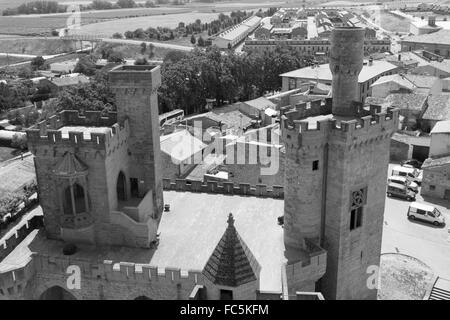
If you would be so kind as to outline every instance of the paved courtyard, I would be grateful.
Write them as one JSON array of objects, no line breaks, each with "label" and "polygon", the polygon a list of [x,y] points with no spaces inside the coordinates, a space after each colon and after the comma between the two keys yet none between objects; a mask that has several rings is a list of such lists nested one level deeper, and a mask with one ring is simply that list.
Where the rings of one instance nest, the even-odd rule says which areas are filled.
[{"label": "paved courtyard", "polygon": [[[431,267],[436,276],[438,276],[450,279],[450,202],[438,201],[430,202],[423,199],[419,193],[417,196],[416,201],[423,203],[431,204],[437,207],[445,217],[446,223],[445,227],[438,227],[424,222],[410,221],[406,216],[410,202],[396,198],[386,198],[382,247],[382,253],[402,253],[416,258]],[[394,165],[394,163],[389,166],[389,176]]]}]

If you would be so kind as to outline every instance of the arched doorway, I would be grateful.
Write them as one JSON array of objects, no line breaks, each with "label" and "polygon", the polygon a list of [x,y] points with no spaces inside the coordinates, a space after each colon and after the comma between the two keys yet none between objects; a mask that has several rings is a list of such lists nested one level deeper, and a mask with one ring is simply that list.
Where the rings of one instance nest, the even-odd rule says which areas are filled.
[{"label": "arched doorway", "polygon": [[122,171],[120,171],[118,176],[117,183],[117,197],[118,201],[126,201],[126,180],[125,176]]},{"label": "arched doorway", "polygon": [[134,299],[135,300],[152,300],[146,296],[139,296]]},{"label": "arched doorway", "polygon": [[59,286],[53,286],[42,293],[40,297],[40,300],[76,300],[76,299],[71,293]]}]

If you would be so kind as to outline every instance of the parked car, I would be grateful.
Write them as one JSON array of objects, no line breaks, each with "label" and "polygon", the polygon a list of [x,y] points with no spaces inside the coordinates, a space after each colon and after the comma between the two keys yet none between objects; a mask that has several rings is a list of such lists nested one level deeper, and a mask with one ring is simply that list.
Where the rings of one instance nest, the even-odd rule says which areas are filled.
[{"label": "parked car", "polygon": [[406,166],[408,165],[413,167],[417,169],[420,169],[423,163],[415,159],[410,159],[401,162],[401,166]]},{"label": "parked car", "polygon": [[421,185],[422,179],[422,171],[412,167],[402,166],[397,166],[392,169],[391,175],[392,174],[393,175],[404,176],[420,185]]},{"label": "parked car", "polygon": [[421,220],[432,223],[437,226],[441,225],[445,225],[445,219],[439,210],[434,207],[434,206],[421,203],[417,202],[414,202],[410,204],[408,211],[407,217],[412,220],[416,219]]},{"label": "parked car", "polygon": [[388,182],[391,182],[404,185],[409,189],[417,193],[419,191],[418,187],[419,188],[418,184],[412,181],[406,177],[404,176],[391,176],[388,178]]},{"label": "parked car", "polygon": [[400,184],[392,182],[388,184],[387,191],[387,196],[390,197],[396,197],[405,199],[409,201],[411,201],[415,200],[416,194],[416,193],[407,188],[405,185]]}]

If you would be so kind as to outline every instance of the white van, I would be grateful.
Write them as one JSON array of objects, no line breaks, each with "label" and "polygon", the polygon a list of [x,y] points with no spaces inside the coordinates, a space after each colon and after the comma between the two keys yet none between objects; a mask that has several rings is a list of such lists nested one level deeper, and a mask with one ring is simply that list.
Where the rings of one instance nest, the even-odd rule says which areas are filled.
[{"label": "white van", "polygon": [[416,219],[421,220],[432,223],[437,226],[445,224],[445,219],[438,209],[431,205],[428,205],[417,202],[414,202],[410,204],[408,211],[407,217],[412,220]]},{"label": "white van", "polygon": [[401,166],[397,166],[392,169],[392,175],[402,176],[406,177],[412,181],[416,182],[419,186],[421,183],[422,179],[421,172],[418,170],[414,168]]},{"label": "white van", "polygon": [[388,179],[388,183],[395,183],[405,185],[409,189],[417,193],[419,191],[418,186],[419,185],[406,177],[404,176],[393,175],[395,176],[390,176]]}]

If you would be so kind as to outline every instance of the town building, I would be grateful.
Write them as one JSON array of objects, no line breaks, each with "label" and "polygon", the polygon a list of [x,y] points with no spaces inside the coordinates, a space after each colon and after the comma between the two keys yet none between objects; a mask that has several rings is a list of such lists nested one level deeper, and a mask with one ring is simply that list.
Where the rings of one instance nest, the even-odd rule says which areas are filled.
[{"label": "town building", "polygon": [[401,73],[382,77],[371,85],[372,91],[372,96],[378,98],[384,98],[393,93],[405,93],[430,94],[434,95],[442,93],[442,82],[439,78],[432,76],[405,74]]},{"label": "town building", "polygon": [[450,58],[450,30],[444,29],[436,32],[425,34],[416,35],[405,38],[400,41],[401,45],[401,51],[406,51],[425,50],[439,55],[446,58]]},{"label": "town building", "polygon": [[64,89],[69,87],[74,86],[81,84],[85,84],[90,82],[89,78],[82,74],[72,74],[59,77],[55,77],[47,79],[42,79],[39,83],[38,87],[49,87],[51,94],[55,94]]},{"label": "town building", "polygon": [[450,121],[441,121],[436,124],[431,132],[431,137],[430,154],[428,159],[422,164],[423,174],[422,187],[421,192],[422,196],[427,197],[439,198],[443,199],[450,200]]},{"label": "town building", "polygon": [[[319,54],[324,54],[328,57],[330,50],[330,41],[327,39],[313,39],[309,38],[305,40],[299,40],[285,39],[279,40],[275,39],[261,40],[246,40],[243,49],[245,51],[272,52],[280,46],[283,46],[291,48],[295,50],[297,54],[310,57]],[[366,39],[364,42],[364,52],[367,57],[372,53],[381,52],[389,52],[391,44],[390,40]]]},{"label": "town building", "polygon": [[410,70],[411,73],[415,74],[424,75],[435,76],[439,78],[446,78],[450,77],[450,62],[449,58],[441,61],[429,61],[429,63],[425,65],[420,65]]},{"label": "town building", "polygon": [[[328,64],[322,64],[320,65],[307,67],[285,73],[281,75],[282,79],[282,91],[288,91],[299,87],[303,82],[318,82],[331,85],[333,77]],[[359,87],[358,100],[362,102],[367,96],[371,95],[371,85],[381,77],[387,75],[391,75],[396,73],[399,68],[385,61],[375,60],[364,61],[363,66],[358,78]]]},{"label": "town building", "polygon": [[164,178],[177,179],[186,177],[193,168],[203,160],[203,150],[208,146],[202,142],[202,132],[198,132],[198,137],[193,136],[188,130],[180,130],[160,137],[162,166],[163,174]]},{"label": "town building", "polygon": [[442,93],[444,94],[433,95],[427,98],[427,107],[420,120],[420,126],[422,130],[426,132],[430,132],[439,121],[450,120],[450,95],[447,93]]},{"label": "town building", "polygon": [[419,20],[417,19],[411,20],[410,25],[410,32],[414,35],[418,35],[427,34],[431,33],[436,32],[442,29],[443,28],[437,25],[436,24],[436,17],[434,16],[430,16],[429,15],[428,20]]},{"label": "town building", "polygon": [[231,27],[223,31],[213,38],[212,44],[217,46],[222,49],[226,49],[234,47],[241,42],[251,33],[258,28],[260,24],[262,19],[257,16],[252,16],[243,21],[239,24]]}]

